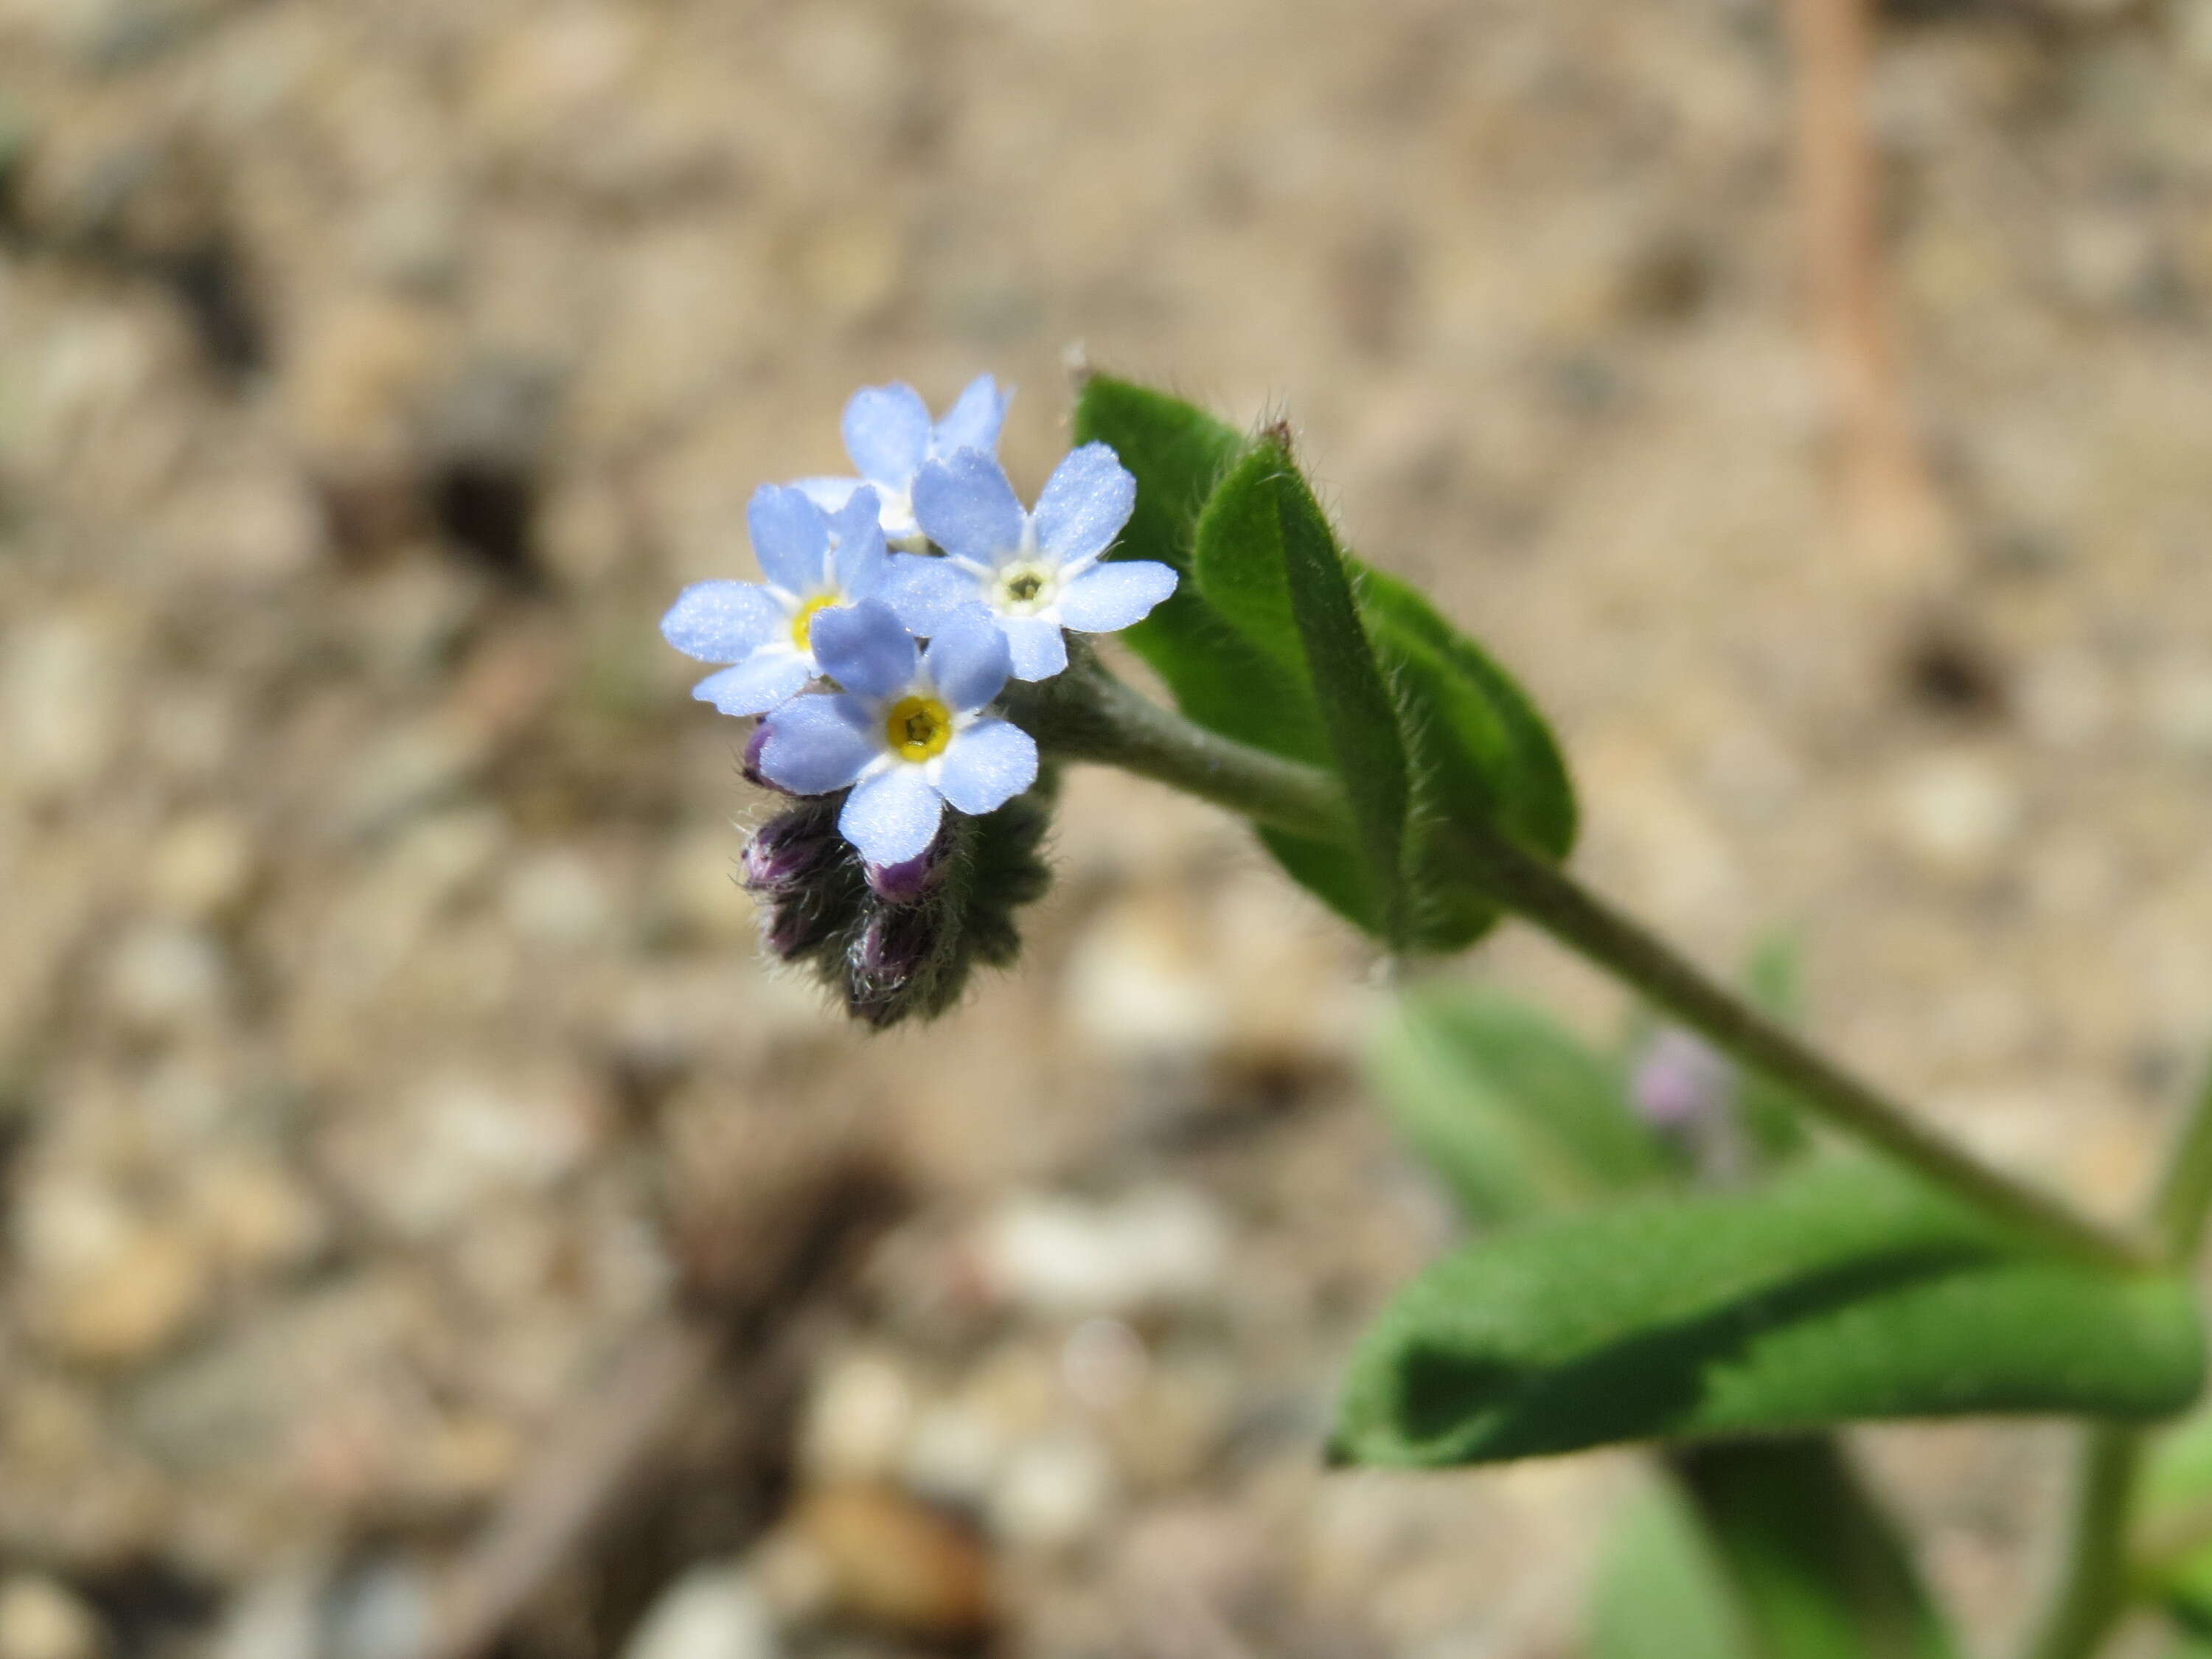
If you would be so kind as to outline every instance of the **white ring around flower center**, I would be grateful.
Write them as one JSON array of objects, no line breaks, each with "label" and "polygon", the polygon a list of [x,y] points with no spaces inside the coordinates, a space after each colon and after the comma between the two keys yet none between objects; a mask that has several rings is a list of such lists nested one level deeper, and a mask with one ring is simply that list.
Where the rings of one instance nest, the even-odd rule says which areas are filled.
[{"label": "white ring around flower center", "polygon": [[1060,585],[1058,568],[1038,561],[1022,560],[1008,563],[994,574],[990,591],[993,607],[1003,614],[1024,617],[1037,614],[1056,601]]}]

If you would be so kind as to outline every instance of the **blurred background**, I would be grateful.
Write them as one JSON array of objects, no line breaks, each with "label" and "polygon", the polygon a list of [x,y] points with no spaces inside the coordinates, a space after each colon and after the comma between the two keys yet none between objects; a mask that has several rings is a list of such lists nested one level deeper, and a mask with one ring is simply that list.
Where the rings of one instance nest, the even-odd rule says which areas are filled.
[{"label": "blurred background", "polygon": [[[1580,1588],[1627,1453],[1422,1478],[1324,1472],[1318,1461],[1341,1356],[1390,1287],[1450,1241],[1450,1208],[1362,1099],[1358,1057],[1383,994],[1359,944],[1267,868],[1234,824],[1145,783],[1074,777],[1025,961],[938,1026],[872,1040],[760,966],[733,855],[763,805],[735,776],[744,727],[696,705],[653,623],[682,582],[750,573],[742,507],[757,482],[842,470],[837,412],[856,385],[906,378],[939,405],[979,371],[1018,386],[1004,453],[1031,490],[1064,447],[1068,348],[1249,421],[1286,414],[1361,552],[1428,584],[1557,716],[1584,797],[1589,875],[1721,966],[1777,925],[1798,931],[1814,1028],[1985,1151],[2113,1212],[2129,1201],[2212,1030],[2212,6],[2204,0],[1897,0],[1880,14],[1864,99],[1881,201],[1855,243],[1848,130],[1820,137],[1774,0],[0,0],[0,1659],[753,1658],[985,1650],[1012,1655],[1509,1659],[1573,1652]],[[2058,1481],[2048,1431],[1911,1428],[1861,1442],[1972,1626],[2014,1628]],[[1509,933],[1468,964],[1606,1033],[1619,1000],[1540,942]],[[1897,351],[1851,309],[1879,249]]]}]

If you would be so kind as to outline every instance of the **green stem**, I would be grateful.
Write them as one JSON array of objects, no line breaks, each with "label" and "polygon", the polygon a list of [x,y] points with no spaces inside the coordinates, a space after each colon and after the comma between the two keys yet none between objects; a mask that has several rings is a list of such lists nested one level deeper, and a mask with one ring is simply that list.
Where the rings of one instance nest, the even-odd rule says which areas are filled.
[{"label": "green stem", "polygon": [[2075,1212],[2060,1200],[1995,1170],[1918,1121],[1906,1109],[1856,1077],[1681,957],[1641,925],[1581,884],[1564,869],[1526,850],[1491,825],[1460,825],[1455,843],[1474,875],[1501,904],[1605,969],[1733,1057],[1788,1088],[1802,1104],[1835,1127],[1890,1154],[1990,1213],[2070,1252],[2104,1265],[2133,1269],[2154,1265],[2146,1250],[2130,1239]]},{"label": "green stem", "polygon": [[2129,1589],[2126,1550],[2130,1509],[2144,1439],[2141,1430],[2113,1425],[2095,1425],[2083,1431],[2076,1470],[2069,1548],[2063,1574],[2027,1653],[2029,1659],[2083,1659],[2094,1651],[2125,1608]]},{"label": "green stem", "polygon": [[[1455,848],[1468,872],[1501,904],[1611,973],[1736,1059],[1789,1088],[1807,1110],[1892,1156],[1986,1211],[2071,1253],[2107,1266],[2140,1269],[2152,1261],[2134,1242],[2077,1214],[2051,1196],[1996,1170],[1918,1123],[1904,1108],[1856,1078],[1679,956],[1638,924],[1578,884],[1571,875],[1484,823],[1458,825]],[[1348,813],[1340,789],[1328,774],[1204,731],[1139,695],[1109,672],[1085,649],[1053,681],[1010,688],[1010,713],[1051,755],[1114,765],[1164,782],[1267,823],[1304,835],[1341,840],[1348,834]]]},{"label": "green stem", "polygon": [[[2064,1573],[2029,1652],[2029,1659],[2081,1659],[2092,1653],[2124,1608],[2130,1591],[2127,1553],[2132,1494],[2145,1445],[2142,1431],[2099,1425],[2084,1431]],[[2207,1079],[2175,1139],[2150,1208],[2150,1224],[2167,1263],[2177,1271],[2187,1273],[2200,1250],[2212,1201],[2212,1079]]]},{"label": "green stem", "polygon": [[1270,826],[1317,838],[1341,841],[1351,833],[1348,805],[1334,779],[1319,769],[1277,757],[1196,726],[1137,692],[1100,665],[1086,646],[1072,638],[1068,669],[1047,682],[1010,684],[1005,699],[1010,716],[1053,757],[1109,765],[1165,784]]}]

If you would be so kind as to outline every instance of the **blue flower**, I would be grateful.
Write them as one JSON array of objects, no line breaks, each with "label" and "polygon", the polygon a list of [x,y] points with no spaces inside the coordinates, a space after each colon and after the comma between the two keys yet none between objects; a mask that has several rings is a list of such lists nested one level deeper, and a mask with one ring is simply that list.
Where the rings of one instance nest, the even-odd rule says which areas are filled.
[{"label": "blue flower", "polygon": [[815,627],[815,650],[822,669],[841,689],[795,698],[767,717],[757,761],[762,774],[783,788],[808,796],[851,787],[838,819],[839,830],[872,865],[896,865],[921,855],[936,836],[945,803],[969,815],[990,812],[1031,785],[1037,772],[1037,748],[1030,735],[1002,719],[981,714],[1010,677],[1007,646],[990,618],[974,608],[946,615],[921,653],[897,615],[878,599],[865,599],[849,607],[824,612]]},{"label": "blue flower", "polygon": [[848,402],[841,426],[846,449],[861,477],[821,477],[799,480],[798,487],[830,511],[840,508],[864,484],[875,489],[883,531],[891,545],[919,553],[927,543],[915,521],[910,495],[917,473],[929,459],[949,458],[969,449],[994,455],[1011,393],[1001,391],[988,374],[967,386],[943,419],[933,424],[927,404],[913,387],[903,383],[862,388]]},{"label": "blue flower", "polygon": [[795,487],[763,486],[755,493],[748,507],[748,526],[756,554],[768,580],[763,584],[712,580],[687,586],[661,620],[661,631],[670,645],[700,660],[733,665],[697,684],[693,695],[731,715],[760,714],[787,701],[822,672],[813,648],[813,632],[823,616],[873,592],[886,578],[888,556],[873,490],[859,487],[833,515]]},{"label": "blue flower", "polygon": [[1115,631],[1137,622],[1174,591],[1177,577],[1172,568],[1154,561],[1100,561],[1133,511],[1137,483],[1107,445],[1093,442],[1068,453],[1047,482],[1034,513],[1024,512],[1000,465],[975,449],[924,465],[915,480],[912,497],[919,526],[945,556],[896,556],[884,595],[917,634],[929,635],[954,609],[981,604],[1009,643],[1013,677],[1027,681],[1050,678],[1067,663],[1062,628],[1097,633]]}]

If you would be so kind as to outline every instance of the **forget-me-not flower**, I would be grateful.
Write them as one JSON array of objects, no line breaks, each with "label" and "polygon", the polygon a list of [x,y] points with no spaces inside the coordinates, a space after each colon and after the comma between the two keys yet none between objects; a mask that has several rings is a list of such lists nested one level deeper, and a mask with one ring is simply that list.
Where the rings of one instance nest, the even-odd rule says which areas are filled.
[{"label": "forget-me-not flower", "polygon": [[973,608],[949,612],[933,630],[927,653],[921,651],[897,615],[878,599],[865,599],[849,607],[823,612],[815,626],[815,658],[840,690],[797,697],[767,716],[757,763],[763,775],[784,788],[808,796],[851,787],[838,819],[839,830],[871,864],[893,866],[922,854],[936,836],[945,803],[970,815],[991,811],[1031,785],[1037,773],[1037,750],[1032,737],[1004,720],[981,714],[1010,677],[1008,647],[990,617]]},{"label": "forget-me-not flower", "polygon": [[796,487],[769,485],[756,491],[748,507],[748,528],[766,583],[708,580],[687,586],[661,620],[661,631],[670,644],[700,660],[733,665],[697,684],[693,695],[731,715],[762,714],[790,699],[821,672],[811,637],[822,617],[874,592],[885,579],[888,556],[872,489],[860,486],[833,514]]},{"label": "forget-me-not flower", "polygon": [[913,499],[917,522],[945,556],[896,556],[884,595],[917,634],[930,635],[955,608],[981,604],[1009,643],[1013,677],[1030,682],[1048,678],[1066,666],[1063,628],[1097,633],[1115,631],[1137,622],[1174,591],[1177,576],[1170,566],[1153,561],[1100,561],[1133,509],[1137,483],[1108,446],[1093,441],[1070,453],[1050,476],[1032,513],[1024,511],[1002,468],[988,455],[975,449],[923,465],[914,483]]},{"label": "forget-me-not flower", "polygon": [[842,432],[847,451],[861,477],[819,477],[799,480],[798,487],[830,511],[841,508],[860,487],[874,488],[884,534],[893,546],[920,553],[927,543],[915,517],[910,494],[918,471],[932,459],[948,459],[969,448],[994,455],[1010,396],[987,374],[969,383],[942,419],[933,423],[926,403],[914,388],[902,382],[862,388],[848,400],[842,416]]}]

